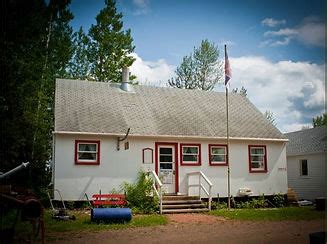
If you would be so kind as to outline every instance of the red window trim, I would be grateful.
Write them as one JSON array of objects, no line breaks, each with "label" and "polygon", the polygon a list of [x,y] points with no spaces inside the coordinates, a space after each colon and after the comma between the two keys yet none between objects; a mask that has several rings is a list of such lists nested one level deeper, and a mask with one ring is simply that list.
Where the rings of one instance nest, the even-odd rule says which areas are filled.
[{"label": "red window trim", "polygon": [[[151,148],[143,148],[142,151],[142,163],[145,164],[153,164],[153,149]],[[148,150],[151,151],[151,162],[146,162],[144,161],[145,157],[144,155],[146,150],[147,152]]]},{"label": "red window trim", "polygon": [[[208,145],[209,155],[209,165],[212,166],[228,166],[228,156],[227,158],[228,150],[228,146],[225,144],[210,144]],[[224,150],[226,150],[225,161],[224,163],[216,163],[211,161],[211,155],[212,157],[211,150],[212,147],[223,147],[227,148]]]},{"label": "red window trim", "polygon": [[[100,140],[75,140],[75,164],[78,165],[99,165],[100,163]],[[81,143],[90,143],[97,144],[97,150],[98,148],[97,155],[97,160],[95,161],[79,161],[78,158],[78,144]]]},{"label": "red window trim", "polygon": [[[201,166],[201,144],[197,144],[185,143],[186,144],[180,143],[180,165],[183,166]],[[198,151],[198,162],[196,163],[183,162],[183,146],[188,146],[192,147],[193,146],[197,146],[199,148]]]},{"label": "red window trim", "polygon": [[[267,152],[266,145],[248,145],[248,152],[249,168],[249,172],[252,173],[266,173],[268,172],[267,167]],[[260,147],[264,148],[265,152],[264,159],[264,169],[262,170],[252,170],[251,163],[251,148],[253,147]]]}]

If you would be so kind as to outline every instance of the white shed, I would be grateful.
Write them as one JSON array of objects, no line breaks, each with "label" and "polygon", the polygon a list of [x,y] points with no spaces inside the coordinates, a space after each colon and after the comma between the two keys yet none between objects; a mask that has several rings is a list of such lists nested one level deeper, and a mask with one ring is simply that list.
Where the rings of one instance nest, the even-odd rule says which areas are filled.
[{"label": "white shed", "polygon": [[[119,188],[124,181],[132,182],[136,180],[138,171],[142,169],[156,172],[164,183],[164,192],[169,193],[193,194],[187,188],[194,179],[186,177],[189,172],[202,172],[213,184],[212,191],[214,196],[227,197],[227,166],[229,162],[231,175],[231,194],[236,197],[240,188],[252,189],[253,195],[287,193],[286,150],[286,139],[278,129],[272,125],[248,99],[238,94],[230,94],[230,159],[227,163],[226,119],[225,94],[220,92],[152,87],[136,85],[126,92],[119,84],[76,80],[58,79],[56,83],[55,104],[54,156],[53,184],[54,188],[60,190],[65,200],[84,200],[84,194],[92,195],[100,190],[104,193]],[[124,137],[130,127],[130,131],[127,140],[119,143],[118,139]]]},{"label": "white shed", "polygon": [[326,126],[322,126],[289,133],[284,134],[289,139],[289,143],[287,145],[287,152],[288,184],[297,194],[299,199],[313,200],[319,197],[326,197],[326,130]]}]

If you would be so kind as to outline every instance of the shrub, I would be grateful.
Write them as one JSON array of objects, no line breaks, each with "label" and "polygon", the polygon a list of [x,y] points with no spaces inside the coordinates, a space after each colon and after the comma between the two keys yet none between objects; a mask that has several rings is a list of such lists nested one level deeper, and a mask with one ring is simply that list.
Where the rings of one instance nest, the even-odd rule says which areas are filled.
[{"label": "shrub", "polygon": [[254,198],[252,199],[250,204],[251,208],[262,208],[266,207],[266,202],[264,196],[265,195],[261,195],[261,196],[258,197],[260,198]]},{"label": "shrub", "polygon": [[65,201],[65,207],[70,210],[73,210],[74,208],[74,201]]},{"label": "shrub", "polygon": [[276,194],[275,196],[274,194],[272,201],[273,199],[273,204],[277,207],[284,207],[285,205],[285,198],[283,194]]},{"label": "shrub", "polygon": [[122,187],[125,192],[126,196],[126,200],[128,201],[128,206],[133,209],[137,212],[144,213],[149,213],[157,211],[159,202],[158,198],[153,191],[153,180],[149,177],[147,173],[143,171],[139,171],[137,181],[134,183],[130,183],[124,182]]},{"label": "shrub", "polygon": [[219,209],[223,209],[227,208],[227,203],[225,202],[220,202],[212,201],[211,204],[211,209],[214,210]]},{"label": "shrub", "polygon": [[245,208],[251,209],[256,208],[263,208],[267,206],[266,201],[263,194],[261,196],[257,198],[253,198],[250,200],[242,202],[236,202],[235,204],[235,208],[240,208],[238,209]]}]

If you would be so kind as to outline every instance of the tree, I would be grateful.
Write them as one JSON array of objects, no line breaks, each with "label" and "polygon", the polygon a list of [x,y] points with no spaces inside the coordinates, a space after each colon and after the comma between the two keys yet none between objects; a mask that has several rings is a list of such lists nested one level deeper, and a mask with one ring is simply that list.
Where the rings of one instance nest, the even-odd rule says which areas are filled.
[{"label": "tree", "polygon": [[96,17],[96,25],[92,25],[89,31],[89,36],[91,40],[90,49],[89,60],[91,64],[91,75],[98,81],[109,82],[107,81],[116,82],[121,82],[122,74],[122,68],[125,67],[131,66],[135,59],[127,55],[133,52],[135,47],[132,44],[133,41],[130,29],[123,31],[122,13],[117,13],[114,0],[105,0],[105,6]]},{"label": "tree", "polygon": [[38,189],[45,186],[49,183],[47,167],[51,153],[51,141],[53,126],[53,101],[55,78],[64,74],[68,62],[70,58],[72,48],[71,43],[71,36],[72,30],[68,23],[73,17],[68,8],[69,1],[51,0],[46,4],[43,0],[29,1],[7,0],[2,5],[6,8],[4,19],[5,23],[2,28],[0,40],[0,47],[1,91],[0,96],[1,126],[0,135],[1,139],[0,156],[1,160],[0,171],[5,172],[24,162],[29,161],[31,165],[28,170],[24,171],[20,177],[13,177],[26,186]]},{"label": "tree", "polygon": [[327,113],[322,114],[324,115],[318,116],[312,119],[312,123],[313,127],[322,126],[327,124]]},{"label": "tree", "polygon": [[177,68],[175,72],[177,76],[168,80],[168,85],[172,87],[178,88],[189,89],[212,90],[217,83],[221,80],[222,76],[222,62],[218,60],[219,56],[219,52],[218,47],[213,43],[211,43],[206,39],[202,41],[200,46],[196,48],[194,47],[193,53],[188,56],[184,56],[181,64]]},{"label": "tree", "polygon": [[89,37],[85,34],[82,27],[80,27],[79,31],[74,33],[73,36],[73,46],[74,50],[71,61],[70,62],[68,68],[68,77],[74,79],[88,79],[90,74],[90,68],[91,64],[89,60],[89,55],[90,41]]},{"label": "tree", "polygon": [[239,88],[236,88],[232,89],[232,93],[236,93],[234,94],[238,93],[243,96],[246,97],[247,95],[247,89],[246,89],[242,86],[240,90],[237,89]]},{"label": "tree", "polygon": [[275,117],[273,113],[274,112],[272,112],[268,110],[266,110],[264,114],[265,118],[273,125],[275,126],[277,125],[275,121]]}]

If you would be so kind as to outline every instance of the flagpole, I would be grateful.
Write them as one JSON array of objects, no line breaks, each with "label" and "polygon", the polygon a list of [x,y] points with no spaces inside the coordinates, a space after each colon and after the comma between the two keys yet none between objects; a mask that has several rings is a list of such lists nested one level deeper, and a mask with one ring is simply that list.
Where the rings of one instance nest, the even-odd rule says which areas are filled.
[{"label": "flagpole", "polygon": [[224,46],[225,50],[225,76],[226,74],[226,70],[229,70],[228,77],[228,79],[225,78],[226,99],[226,120],[227,124],[226,122],[227,129],[226,127],[227,141],[227,153],[226,157],[227,163],[227,178],[228,196],[228,210],[230,210],[231,204],[230,185],[230,166],[229,147],[230,149],[229,140],[229,107],[228,90],[227,85],[231,75],[229,68],[230,70],[229,63],[227,53],[227,49],[226,45]]},{"label": "flagpole", "polygon": [[229,148],[230,147],[229,144],[229,104],[228,93],[228,89],[226,85],[226,108],[227,130],[227,164],[227,176],[228,194],[228,209],[230,210],[231,205],[230,192],[230,171]]}]

